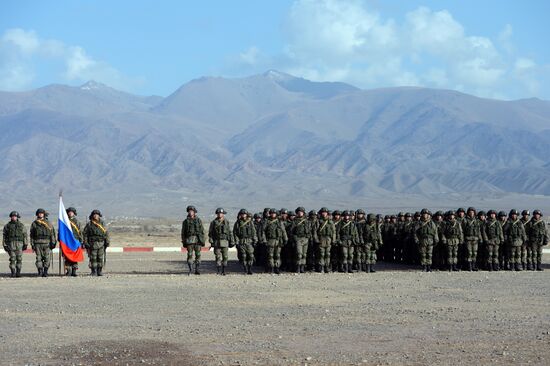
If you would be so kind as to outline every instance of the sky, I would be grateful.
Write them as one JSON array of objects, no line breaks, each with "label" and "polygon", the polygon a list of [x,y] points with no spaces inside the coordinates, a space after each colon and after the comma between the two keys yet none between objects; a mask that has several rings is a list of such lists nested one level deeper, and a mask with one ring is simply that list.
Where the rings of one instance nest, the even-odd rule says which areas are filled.
[{"label": "sky", "polygon": [[341,0],[278,0],[126,1],[2,0],[0,4],[0,91],[22,91],[56,83],[78,86],[92,79],[118,89],[138,94],[167,96],[188,81],[205,76],[244,77],[274,69],[315,81],[343,81],[365,89],[399,86],[419,86],[457,90],[478,96],[502,99],[538,98],[550,100],[550,24],[547,20],[550,9],[550,2],[545,0],[516,1],[472,0],[451,1]]}]

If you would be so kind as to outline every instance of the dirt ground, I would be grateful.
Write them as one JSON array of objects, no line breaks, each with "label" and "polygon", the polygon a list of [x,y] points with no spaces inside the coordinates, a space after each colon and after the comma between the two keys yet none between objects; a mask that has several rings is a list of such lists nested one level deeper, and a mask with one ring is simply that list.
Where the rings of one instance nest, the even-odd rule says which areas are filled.
[{"label": "dirt ground", "polygon": [[[85,263],[78,278],[52,276],[46,279],[34,277],[33,254],[24,254],[23,279],[10,279],[4,273],[0,279],[0,365],[330,365],[523,364],[550,365],[550,266],[546,262],[544,272],[452,273],[444,272],[422,273],[411,267],[380,264],[376,274],[322,274],[242,275],[233,253],[229,276],[216,276],[212,253],[203,253],[203,275],[185,275],[184,255],[179,253],[125,253],[109,254],[105,277],[90,277]],[[1,269],[7,272],[7,257],[0,254]]]}]

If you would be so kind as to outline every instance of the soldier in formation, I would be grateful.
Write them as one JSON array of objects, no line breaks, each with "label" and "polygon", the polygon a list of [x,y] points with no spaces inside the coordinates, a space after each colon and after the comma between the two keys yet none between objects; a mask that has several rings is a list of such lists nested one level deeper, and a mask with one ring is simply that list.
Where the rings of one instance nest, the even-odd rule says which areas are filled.
[{"label": "soldier in formation", "polygon": [[110,245],[110,240],[109,233],[102,219],[102,215],[100,211],[95,209],[89,214],[89,221],[86,225],[83,231],[83,235],[84,245],[89,254],[91,273],[92,276],[103,276],[103,269],[106,258],[106,250]]},{"label": "soldier in formation", "polygon": [[182,222],[181,237],[181,241],[184,248],[186,248],[187,256],[187,262],[189,270],[188,275],[194,272],[196,275],[200,275],[201,250],[205,245],[205,234],[203,225],[201,219],[197,215],[197,209],[193,206],[187,206],[186,210],[187,212],[187,218]]},{"label": "soldier in formation", "polygon": [[38,276],[47,277],[51,261],[51,250],[56,247],[57,239],[55,229],[47,219],[45,209],[39,208],[36,212],[36,218],[31,225],[30,230],[30,243],[32,248],[36,255],[36,267],[38,272]]}]

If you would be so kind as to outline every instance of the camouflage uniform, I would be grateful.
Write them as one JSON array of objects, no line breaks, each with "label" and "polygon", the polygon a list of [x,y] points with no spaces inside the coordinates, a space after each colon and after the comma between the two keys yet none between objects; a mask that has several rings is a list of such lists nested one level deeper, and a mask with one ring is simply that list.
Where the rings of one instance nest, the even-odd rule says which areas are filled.
[{"label": "camouflage uniform", "polygon": [[[231,227],[229,222],[225,217],[221,218],[218,217],[210,223],[208,235],[209,235],[209,242],[214,250],[218,274],[225,275],[225,268],[228,262],[228,248],[233,245],[233,235],[231,231]],[[222,213],[225,214],[224,210],[218,207],[216,214]]]},{"label": "camouflage uniform", "polygon": [[296,272],[303,273],[305,272],[307,254],[308,252],[308,247],[313,237],[312,224],[305,215],[305,209],[301,207],[296,208],[296,214],[303,213],[303,217],[297,217],[293,220],[290,232],[292,240],[295,244],[295,258]]},{"label": "camouflage uniform", "polygon": [[336,226],[336,241],[339,245],[341,258],[339,271],[352,273],[354,247],[359,241],[357,229],[354,222],[350,218],[350,214],[347,210],[343,212],[344,219],[338,222]]},{"label": "camouflage uniform", "polygon": [[499,247],[504,242],[504,237],[502,227],[495,217],[490,217],[497,214],[492,209],[489,213],[489,218],[485,223],[483,227],[483,233],[484,239],[486,243],[486,258],[487,262],[486,265],[489,271],[498,271],[499,269],[498,259]]},{"label": "camouflage uniform", "polygon": [[314,270],[317,262],[316,259],[316,249],[318,244],[315,240],[315,234],[318,228],[319,221],[318,220],[317,213],[313,210],[308,213],[308,218],[309,224],[311,228],[312,234],[308,244],[308,247],[306,259],[306,269],[309,271]]},{"label": "camouflage uniform", "polygon": [[241,217],[247,215],[246,211],[241,210],[238,220],[234,223],[233,232],[237,246],[240,247],[242,254],[245,272],[248,274],[252,274],[252,266],[254,262],[254,245],[257,241],[257,235],[255,226],[251,219]]},{"label": "camouflage uniform", "polygon": [[374,214],[367,214],[367,222],[363,229],[363,240],[366,252],[366,272],[376,272],[374,269],[377,260],[376,251],[381,247],[383,243],[381,234]]},{"label": "camouflage uniform", "polygon": [[[193,273],[193,264],[194,266],[194,271],[196,275],[200,275],[201,250],[205,245],[205,233],[203,224],[201,219],[197,216],[192,217],[189,213],[187,217],[182,223],[181,234],[181,242],[183,247],[186,248],[187,254],[187,262],[189,270],[188,274]],[[187,207],[187,212],[193,211],[196,216],[197,210],[194,206]]]},{"label": "camouflage uniform", "polygon": [[[75,216],[69,218],[69,220],[74,237],[78,240],[81,245],[83,245],[83,241],[82,228],[80,223],[76,217],[76,210],[70,207],[67,211],[74,210]],[[70,260],[64,257],[64,266],[66,271],[66,275],[77,276],[76,272],[78,269],[78,263]]]},{"label": "camouflage uniform", "polygon": [[[317,252],[317,271],[320,272],[324,270],[325,274],[330,272],[331,258],[331,249],[332,245],[336,240],[336,233],[335,226],[329,216],[325,217],[320,216],[319,220],[318,227],[314,234],[315,242],[318,243]],[[328,212],[327,208],[321,208],[320,214],[323,212]]]},{"label": "camouflage uniform", "polygon": [[522,222],[517,218],[517,210],[511,210],[509,216],[510,218],[505,225],[503,231],[505,237],[508,242],[508,245],[510,249],[510,263],[511,267],[517,271],[521,271],[520,265],[521,261],[521,247],[527,239],[524,226]]},{"label": "camouflage uniform", "polygon": [[22,257],[23,251],[27,249],[27,235],[25,227],[23,223],[19,221],[19,214],[15,211],[10,214],[10,218],[13,216],[17,217],[16,221],[11,220],[3,227],[3,245],[4,249],[9,255],[9,269],[10,267],[12,277],[21,277]]},{"label": "camouflage uniform", "polygon": [[[504,239],[499,246],[498,251],[499,267],[503,269],[509,269],[509,253],[507,241],[504,234]],[[507,214],[503,211],[498,212],[498,222],[503,230],[504,232],[504,227],[507,221]]]},{"label": "camouflage uniform", "polygon": [[89,252],[91,268],[91,274],[94,275],[102,276],[102,272],[105,259],[105,254],[106,248],[110,246],[110,242],[109,233],[104,222],[100,219],[94,219],[94,215],[98,214],[101,218],[101,214],[98,210],[94,210],[90,215],[90,220],[86,225],[83,232],[84,242],[85,247]]},{"label": "camouflage uniform", "polygon": [[462,222],[462,226],[466,249],[466,260],[470,271],[477,271],[476,261],[477,257],[478,247],[479,243],[483,241],[481,230],[481,222],[475,217],[475,209],[469,208],[467,212],[474,212],[474,217],[466,216]]},{"label": "camouflage uniform", "polygon": [[449,211],[447,215],[447,220],[443,226],[443,241],[446,248],[447,263],[449,271],[458,271],[458,250],[459,246],[464,240],[461,224],[454,218],[454,212]]},{"label": "camouflage uniform", "polygon": [[421,264],[426,272],[431,272],[433,249],[434,244],[439,241],[439,235],[437,226],[429,217],[430,212],[426,209],[423,209],[421,213],[422,217],[414,232],[414,241],[418,248],[420,257]]},{"label": "camouflage uniform", "polygon": [[535,210],[532,218],[527,226],[526,230],[527,238],[528,238],[527,255],[528,264],[532,264],[531,269],[541,271],[543,270],[541,266],[542,254],[542,247],[549,243],[549,234],[545,222],[541,218],[542,214],[539,210]]},{"label": "camouflage uniform", "polygon": [[355,224],[357,229],[358,237],[358,242],[355,248],[355,254],[356,259],[354,261],[357,266],[356,268],[361,271],[367,271],[366,258],[366,249],[364,241],[364,233],[365,227],[367,222],[365,218],[365,213],[362,209],[356,210],[356,219]]},{"label": "camouflage uniform", "polygon": [[414,238],[414,232],[416,225],[415,221],[411,220],[412,216],[411,213],[406,213],[405,217],[406,219],[403,228],[403,255],[404,263],[411,264],[416,263],[416,256],[414,248],[415,246],[413,236]]},{"label": "camouflage uniform", "polygon": [[[527,270],[527,265],[531,265],[529,259],[527,255],[527,250],[528,244],[527,240],[522,244],[521,249],[521,265],[523,270]],[[523,225],[526,230],[527,226],[530,220],[529,215],[530,217],[530,213],[527,209],[522,211],[522,216],[520,220]]]},{"label": "camouflage uniform", "polygon": [[264,222],[261,215],[257,213],[258,214],[254,214],[254,224],[256,232],[257,237],[257,241],[255,249],[255,264],[259,266],[265,266],[266,258],[265,260],[266,242],[263,236],[263,232]]},{"label": "camouflage uniform", "polygon": [[[51,251],[56,245],[57,239],[55,229],[46,218],[42,219],[38,218],[31,224],[30,231],[30,243],[36,255],[36,266],[39,275],[44,277],[48,276],[48,270],[50,266],[50,261]],[[40,212],[45,214],[45,210],[39,209],[37,212],[37,217]]]},{"label": "camouflage uniform", "polygon": [[[266,222],[263,234],[267,243],[267,268],[268,272],[279,274],[281,262],[280,263],[281,247],[287,243],[288,237],[283,223],[275,217],[270,217]],[[277,214],[276,210],[271,210],[269,214]]]}]

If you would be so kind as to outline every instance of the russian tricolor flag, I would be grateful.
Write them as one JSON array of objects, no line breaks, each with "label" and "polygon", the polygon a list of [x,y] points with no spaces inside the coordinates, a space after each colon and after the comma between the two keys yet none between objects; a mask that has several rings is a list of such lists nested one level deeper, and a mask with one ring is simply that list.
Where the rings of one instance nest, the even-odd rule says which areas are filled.
[{"label": "russian tricolor flag", "polygon": [[69,260],[73,262],[81,262],[84,260],[83,253],[80,242],[75,238],[73,233],[71,224],[65,209],[61,195],[60,197],[59,206],[59,210],[58,229],[60,246],[64,256]]}]

